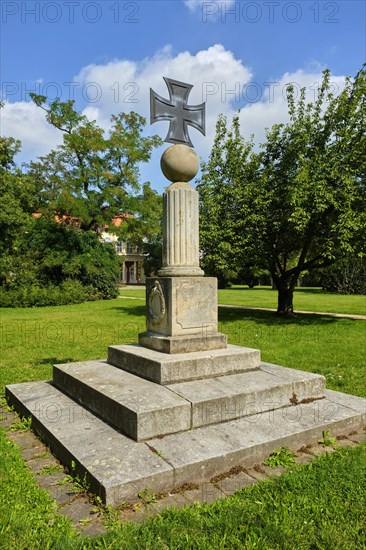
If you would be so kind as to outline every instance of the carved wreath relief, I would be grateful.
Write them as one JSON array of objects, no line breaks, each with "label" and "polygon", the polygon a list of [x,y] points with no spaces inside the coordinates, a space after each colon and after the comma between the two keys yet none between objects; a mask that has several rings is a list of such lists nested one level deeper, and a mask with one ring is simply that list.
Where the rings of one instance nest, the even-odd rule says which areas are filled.
[{"label": "carved wreath relief", "polygon": [[160,281],[155,281],[153,286],[151,289],[148,299],[148,312],[150,317],[153,322],[157,323],[161,321],[164,317],[166,312],[166,305],[163,291],[159,282]]}]

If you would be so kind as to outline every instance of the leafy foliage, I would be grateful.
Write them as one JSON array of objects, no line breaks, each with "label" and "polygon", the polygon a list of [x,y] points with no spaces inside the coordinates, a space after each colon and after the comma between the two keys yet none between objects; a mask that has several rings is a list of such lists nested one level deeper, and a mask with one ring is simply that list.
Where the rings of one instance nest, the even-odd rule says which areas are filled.
[{"label": "leafy foliage", "polygon": [[365,263],[362,258],[346,258],[327,268],[321,275],[321,283],[324,290],[328,292],[343,294],[366,294],[366,282]]},{"label": "leafy foliage", "polygon": [[17,168],[13,157],[20,151],[20,142],[12,138],[0,137],[0,175],[1,179],[0,194],[0,283],[9,282],[11,273],[14,269],[19,253],[19,246],[27,231],[32,223],[31,213],[36,208],[35,189],[35,182],[24,174]]},{"label": "leafy foliage", "polygon": [[92,299],[102,299],[115,298],[118,294],[117,284],[119,269],[119,259],[112,245],[101,241],[93,231],[83,231],[78,227],[71,224],[59,223],[52,219],[45,217],[35,218],[25,239],[19,245],[19,256],[15,273],[11,281],[1,293],[1,301],[4,307],[10,307],[12,299],[15,306],[23,307],[38,305],[56,305],[59,299],[59,304],[76,303]]},{"label": "leafy foliage", "polygon": [[91,286],[83,286],[78,280],[66,280],[58,286],[52,285],[48,285],[45,287],[41,287],[34,285],[29,285],[25,287],[10,289],[6,289],[0,286],[0,307],[34,307],[55,306],[73,304],[102,299],[101,293]]},{"label": "leafy foliage", "polygon": [[162,267],[162,240],[156,240],[146,244],[145,247],[146,257],[144,263],[144,269],[145,275],[149,277],[151,276],[155,276],[160,268]]},{"label": "leafy foliage", "polygon": [[272,468],[283,467],[289,467],[295,463],[295,456],[293,452],[288,449],[289,448],[285,446],[280,448],[273,451],[270,455],[263,463],[263,464],[268,466]]},{"label": "leafy foliage", "polygon": [[366,231],[366,195],[365,174],[366,166],[364,152],[366,148],[366,72],[364,68],[353,79],[347,78],[342,92],[335,98],[331,92],[329,71],[325,71],[316,103],[306,103],[304,88],[299,99],[295,100],[293,87],[288,87],[287,94],[290,122],[276,125],[267,131],[267,138],[259,152],[254,152],[252,142],[244,140],[240,133],[239,114],[235,116],[229,130],[225,118],[221,115],[217,123],[215,140],[209,161],[203,165],[202,178],[199,185],[201,216],[201,245],[203,252],[203,267],[209,273],[222,274],[228,278],[241,269],[266,269],[270,274],[278,290],[278,313],[293,313],[293,291],[302,272],[327,266],[350,253],[356,255],[364,250]]},{"label": "leafy foliage", "polygon": [[337,441],[335,437],[331,437],[330,435],[330,431],[328,430],[323,430],[322,434],[322,438],[318,440],[318,443],[324,447],[331,446],[333,447],[336,446]]},{"label": "leafy foliage", "polygon": [[[113,115],[111,119],[112,125],[107,135],[97,124],[75,110],[73,101],[61,102],[58,98],[48,105],[46,96],[31,94],[34,103],[44,110],[49,123],[64,133],[63,144],[45,156],[29,164],[24,174],[15,166],[14,157],[20,148],[20,143],[12,138],[0,138],[0,171],[3,183],[0,193],[0,229],[2,237],[0,248],[0,274],[1,302],[4,307],[17,306],[50,305],[76,303],[86,300],[117,297],[119,259],[112,245],[100,242],[100,234],[107,229],[121,238],[141,247],[148,239],[156,239],[160,232],[162,209],[161,197],[147,183],[140,184],[139,163],[149,161],[152,150],[162,142],[158,136],[142,137],[145,119],[136,113]],[[118,227],[111,223],[114,217],[123,214],[123,222]]]},{"label": "leafy foliage", "polygon": [[142,195],[137,195],[141,189],[139,178],[139,162],[148,162],[153,148],[161,144],[159,136],[143,137],[142,133],[146,120],[136,113],[112,115],[111,120],[112,124],[107,136],[102,128],[74,109],[74,101],[61,102],[57,99],[47,105],[45,96],[31,94],[34,103],[45,110],[48,122],[64,133],[63,143],[55,150],[29,165],[29,173],[33,179],[40,182],[40,202],[45,209],[61,216],[65,215],[78,218],[81,229],[94,231],[98,233],[106,226],[110,225],[113,217],[121,213],[132,215],[138,213],[139,208],[155,193],[149,188],[149,184],[145,183]]}]

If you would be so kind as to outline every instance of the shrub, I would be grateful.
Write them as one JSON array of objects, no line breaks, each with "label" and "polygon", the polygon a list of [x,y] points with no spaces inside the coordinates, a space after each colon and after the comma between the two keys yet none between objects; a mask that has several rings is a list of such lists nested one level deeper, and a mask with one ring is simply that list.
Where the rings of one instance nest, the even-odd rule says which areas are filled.
[{"label": "shrub", "polygon": [[[3,280],[3,285],[7,292],[14,291],[12,295],[5,296],[2,289],[2,302],[9,302],[33,305],[50,305],[56,303],[77,303],[86,299],[109,299],[118,297],[118,289],[117,285],[119,270],[119,259],[112,244],[103,243],[93,231],[85,231],[71,225],[59,223],[44,217],[35,220],[32,228],[27,235],[27,239],[23,241],[16,259],[13,263],[13,271],[9,281]],[[81,285],[76,285],[77,280]]]},{"label": "shrub", "polygon": [[342,294],[366,294],[366,277],[365,262],[360,258],[347,258],[331,266],[324,271],[321,277],[322,289],[328,292]]},{"label": "shrub", "polygon": [[3,287],[0,288],[0,307],[37,307],[63,305],[81,303],[87,301],[97,300],[102,298],[101,293],[90,285],[85,287],[78,280],[65,280],[60,286],[52,285],[44,287],[33,285],[26,287],[7,289]]}]

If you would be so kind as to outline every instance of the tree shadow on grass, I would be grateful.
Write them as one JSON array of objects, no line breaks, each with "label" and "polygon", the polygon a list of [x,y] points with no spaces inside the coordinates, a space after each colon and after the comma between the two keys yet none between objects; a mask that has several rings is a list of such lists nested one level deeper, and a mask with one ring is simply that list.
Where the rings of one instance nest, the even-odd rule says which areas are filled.
[{"label": "tree shadow on grass", "polygon": [[144,305],[128,306],[122,306],[124,305],[116,307],[110,308],[111,309],[123,314],[138,316],[145,316],[146,312],[146,306]]},{"label": "tree shadow on grass", "polygon": [[[355,327],[356,332],[350,327],[358,320],[313,315],[315,314],[300,314],[293,318],[281,318],[272,312],[219,308],[219,331],[227,335],[228,341],[231,344],[259,349],[266,353],[267,359],[287,366],[291,366],[295,356],[304,358],[310,356],[312,364],[311,371],[317,372],[316,364],[322,354],[335,353],[342,353],[343,347],[352,349],[355,339],[360,327]],[[306,368],[307,363],[303,361],[302,368]]]},{"label": "tree shadow on grass", "polygon": [[33,366],[38,366],[52,364],[50,365],[57,364],[62,364],[66,363],[75,362],[77,361],[77,359],[69,357],[64,358],[50,357],[49,358],[45,358],[39,359],[33,362],[32,363]]},{"label": "tree shadow on grass", "polygon": [[[245,286],[243,287],[232,287],[225,289],[219,289],[221,290],[230,291],[228,292],[235,291],[239,291],[244,293],[247,292],[253,292],[257,291],[262,293],[263,292],[267,292],[277,297],[277,290],[270,287],[259,287],[250,288]],[[300,293],[305,294],[329,294],[321,288],[305,287],[297,287],[294,292],[295,296]]]},{"label": "tree shadow on grass", "polygon": [[275,312],[259,310],[255,311],[256,310],[235,309],[235,305],[231,308],[219,307],[219,322],[232,323],[246,321],[253,322],[260,325],[273,326],[287,326],[291,325],[300,326],[311,326],[316,325],[323,326],[336,323],[342,320],[342,318],[313,314],[297,314],[293,317],[284,317],[278,316]]},{"label": "tree shadow on grass", "polygon": [[[235,307],[229,308],[218,306],[219,316],[219,321],[227,323],[245,321],[250,321],[257,324],[271,326],[275,325],[279,326],[298,325],[320,325],[322,326],[337,323],[343,319],[325,315],[309,314],[296,314],[295,317],[281,317],[270,311],[237,309]],[[124,315],[144,317],[146,313],[146,305],[122,306],[110,308]]]}]

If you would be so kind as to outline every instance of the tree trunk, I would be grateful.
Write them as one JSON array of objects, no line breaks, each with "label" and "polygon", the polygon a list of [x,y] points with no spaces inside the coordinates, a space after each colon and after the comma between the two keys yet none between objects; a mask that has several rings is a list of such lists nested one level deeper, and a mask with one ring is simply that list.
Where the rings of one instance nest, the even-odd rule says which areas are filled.
[{"label": "tree trunk", "polygon": [[296,282],[297,276],[294,275],[288,278],[281,276],[274,272],[271,273],[273,283],[278,292],[278,301],[277,314],[285,316],[294,316],[293,305],[293,295]]},{"label": "tree trunk", "polygon": [[277,314],[281,315],[292,316],[294,315],[293,306],[293,289],[285,287],[278,288],[278,303]]}]

